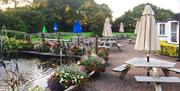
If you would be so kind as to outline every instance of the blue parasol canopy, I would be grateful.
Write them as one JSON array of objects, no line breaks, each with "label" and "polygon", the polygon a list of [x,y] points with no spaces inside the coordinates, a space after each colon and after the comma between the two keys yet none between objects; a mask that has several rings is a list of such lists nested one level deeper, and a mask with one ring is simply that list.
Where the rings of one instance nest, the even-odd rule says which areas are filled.
[{"label": "blue parasol canopy", "polygon": [[81,33],[82,31],[82,29],[79,21],[77,19],[74,24],[73,31],[73,33]]},{"label": "blue parasol canopy", "polygon": [[54,32],[57,32],[58,28],[57,23],[55,21],[53,26]]}]

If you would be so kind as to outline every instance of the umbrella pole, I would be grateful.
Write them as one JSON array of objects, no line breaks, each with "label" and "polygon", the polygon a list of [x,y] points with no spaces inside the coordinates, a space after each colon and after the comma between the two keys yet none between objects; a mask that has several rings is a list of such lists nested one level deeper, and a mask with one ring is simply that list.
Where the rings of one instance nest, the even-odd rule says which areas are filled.
[{"label": "umbrella pole", "polygon": [[78,45],[80,45],[79,40],[79,34],[77,34],[78,38]]},{"label": "umbrella pole", "polygon": [[96,34],[96,40],[95,47],[96,45],[95,49],[96,55],[98,51],[98,36]]},{"label": "umbrella pole", "polygon": [[42,40],[43,44],[45,41],[45,34],[43,33],[41,34]]},{"label": "umbrella pole", "polygon": [[[147,68],[147,76],[150,76],[150,72],[149,72],[151,68]],[[149,54],[150,52],[148,50],[147,55],[147,62],[149,62]],[[149,85],[149,82],[148,83]]]},{"label": "umbrella pole", "polygon": [[149,52],[147,52],[147,62],[149,62]]}]

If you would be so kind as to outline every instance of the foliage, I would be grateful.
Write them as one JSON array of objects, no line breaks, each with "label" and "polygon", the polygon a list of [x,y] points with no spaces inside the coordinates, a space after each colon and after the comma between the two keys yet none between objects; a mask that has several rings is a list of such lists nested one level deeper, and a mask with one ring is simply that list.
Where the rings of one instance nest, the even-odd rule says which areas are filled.
[{"label": "foliage", "polygon": [[[113,30],[115,31],[119,30],[120,23],[122,22],[124,24],[124,28],[126,32],[133,32],[133,31],[135,28],[136,23],[136,19],[140,18],[144,9],[145,4],[141,4],[133,8],[133,9],[131,12],[130,10],[126,12],[120,17],[119,17],[114,21],[113,26]],[[174,13],[172,11],[160,8],[154,5],[150,4],[151,5],[153,10],[155,13],[155,17],[157,21],[168,20],[168,19],[173,17],[174,15]]]},{"label": "foliage", "polygon": [[110,60],[109,59],[109,54],[107,49],[105,48],[99,48],[97,54],[100,58],[101,57],[106,61]]},{"label": "foliage", "polygon": [[73,85],[82,85],[86,82],[87,78],[87,74],[85,72],[81,71],[79,67],[77,65],[73,64],[73,65],[68,66],[70,67],[64,66],[57,68],[56,72],[51,76],[51,80],[52,78],[56,78],[53,80],[60,83],[66,88],[67,88]]},{"label": "foliage", "polygon": [[84,49],[83,47],[79,45],[76,45],[71,48],[70,49],[70,53],[74,54],[75,55],[83,55]]},{"label": "foliage", "polygon": [[93,56],[91,56],[87,59],[83,60],[82,61],[80,65],[84,66],[86,70],[88,73],[94,70],[94,71],[98,72],[103,70],[101,69],[105,67],[104,66],[101,62],[98,61],[97,57]]},{"label": "foliage", "polygon": [[174,57],[176,57],[178,55],[177,50],[177,46],[172,44],[168,44],[166,41],[162,41],[160,42],[161,50],[158,52],[162,55]]},{"label": "foliage", "polygon": [[46,44],[42,43],[39,43],[34,45],[34,50],[40,52],[49,52],[50,50],[50,49]]},{"label": "foliage", "polygon": [[[30,33],[39,32],[41,31],[43,25],[46,25],[48,32],[53,32],[53,25],[54,21],[56,21],[60,27],[58,31],[65,31],[67,32],[72,31],[73,24],[76,19],[80,20],[83,30],[83,31],[87,31],[89,32],[91,30],[95,32],[98,31],[98,35],[101,35],[102,30],[105,18],[107,17],[112,18],[111,11],[108,6],[104,4],[100,5],[96,4],[94,0],[33,0],[33,3],[29,6],[15,8],[11,9],[7,9],[5,12],[1,11],[0,12],[0,26],[4,25],[7,26],[7,29],[17,30],[18,31],[22,31]],[[23,0],[25,1],[23,2],[27,1],[29,0]],[[10,0],[5,0],[8,1]]]},{"label": "foliage", "polygon": [[6,52],[6,53],[10,54],[18,51],[23,48],[23,41],[22,40],[18,40],[14,38],[11,38],[5,37],[4,48],[4,49]]}]

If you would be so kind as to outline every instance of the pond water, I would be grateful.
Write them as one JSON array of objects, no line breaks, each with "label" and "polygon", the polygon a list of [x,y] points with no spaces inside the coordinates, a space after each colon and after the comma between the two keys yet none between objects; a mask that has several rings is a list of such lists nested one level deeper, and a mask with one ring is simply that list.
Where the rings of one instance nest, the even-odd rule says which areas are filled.
[{"label": "pond water", "polygon": [[[23,83],[30,82],[31,82],[32,86],[40,85],[41,86],[46,86],[46,82],[42,82],[43,77],[44,79],[44,80],[48,78],[50,73],[53,71],[51,67],[49,66],[48,62],[43,62],[43,63],[38,59],[18,59],[17,61],[19,69],[19,70],[21,77],[21,86],[25,84]],[[8,86],[6,82],[5,84],[5,79],[6,77],[4,69],[2,65],[0,64],[0,91],[7,91],[4,89],[8,89]],[[6,64],[8,69],[14,71],[15,71],[15,64],[11,63],[13,62],[5,61]]]}]

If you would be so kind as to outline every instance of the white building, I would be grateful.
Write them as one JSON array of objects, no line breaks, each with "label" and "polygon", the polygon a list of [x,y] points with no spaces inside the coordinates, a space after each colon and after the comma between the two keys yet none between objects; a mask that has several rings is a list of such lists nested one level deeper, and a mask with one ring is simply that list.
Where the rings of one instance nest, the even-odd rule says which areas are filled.
[{"label": "white building", "polygon": [[165,21],[157,22],[157,26],[158,34],[160,40],[164,40],[168,42],[169,43],[174,44],[178,44],[179,38],[179,25],[178,21],[174,20],[167,20],[169,21]]}]

